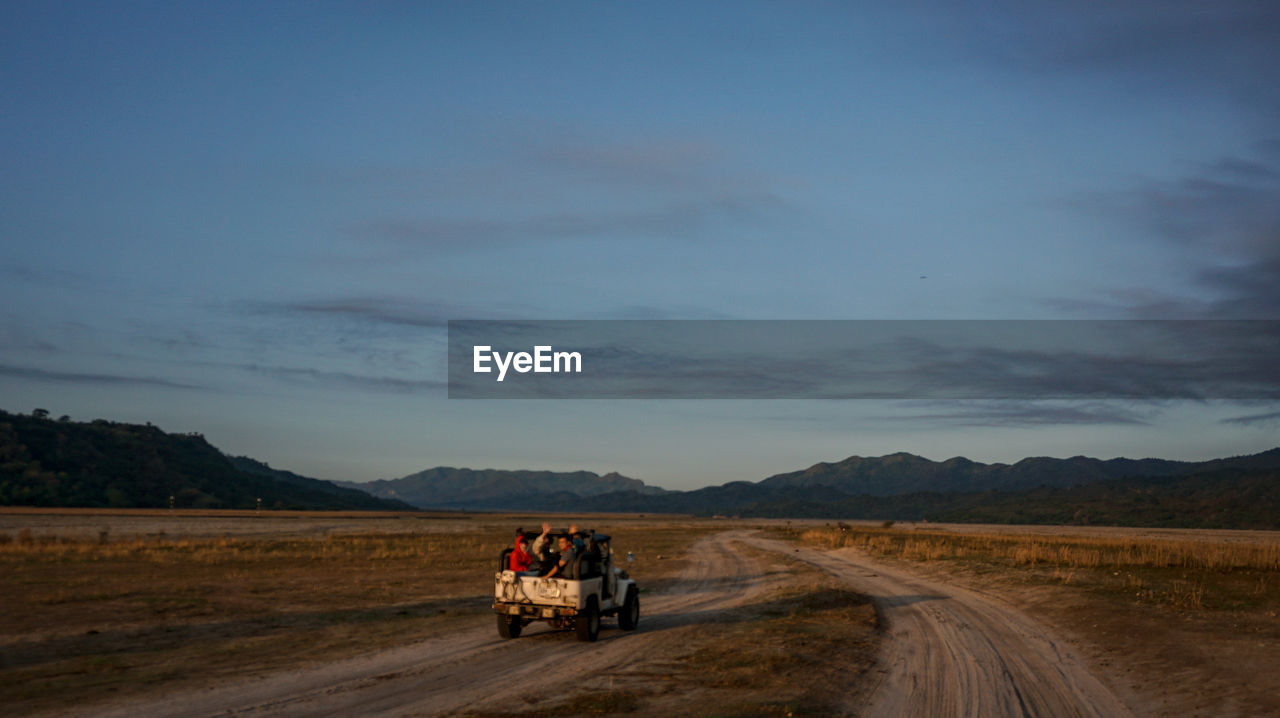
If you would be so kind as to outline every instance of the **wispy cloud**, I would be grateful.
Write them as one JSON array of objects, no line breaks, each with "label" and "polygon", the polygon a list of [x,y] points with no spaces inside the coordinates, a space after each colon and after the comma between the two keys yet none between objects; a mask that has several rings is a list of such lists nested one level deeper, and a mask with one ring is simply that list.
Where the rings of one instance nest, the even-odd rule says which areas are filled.
[{"label": "wispy cloud", "polygon": [[731,183],[740,187],[748,181],[741,176],[719,179],[718,171],[728,160],[724,148],[713,143],[686,138],[651,138],[646,140],[623,142],[552,141],[540,143],[523,152],[525,164],[543,170],[575,174],[590,182],[602,182],[619,188],[670,189],[676,187],[704,191],[724,188]]},{"label": "wispy cloud", "polygon": [[914,410],[915,405],[908,405],[906,413],[879,417],[880,421],[935,426],[1006,427],[1062,425],[1141,425],[1149,423],[1150,413],[1111,403],[1092,402],[1080,403],[993,402],[949,402],[929,405],[922,410]]},{"label": "wispy cloud", "polygon": [[1272,118],[1280,108],[1280,86],[1261,68],[1280,67],[1280,8],[1273,3],[1223,2],[1208,4],[1194,0],[1177,0],[1085,5],[1066,2],[1021,4],[1000,12],[970,7],[952,8],[956,22],[964,24],[970,31],[953,35],[967,38],[971,52],[1002,67],[1040,74],[1089,74],[1121,87],[1182,92],[1192,88],[1199,95],[1220,95]]},{"label": "wispy cloud", "polygon": [[0,317],[0,346],[8,350],[18,350],[36,352],[43,355],[51,355],[59,352],[59,346],[45,337],[46,327],[37,328],[27,322],[21,321],[18,316],[12,313],[2,313]]},{"label": "wispy cloud", "polygon": [[1274,411],[1265,413],[1226,418],[1220,423],[1246,426],[1255,425],[1266,425],[1275,424],[1280,425],[1280,411]]},{"label": "wispy cloud", "polygon": [[383,211],[351,219],[337,226],[339,232],[359,246],[377,250],[416,248],[457,252],[533,242],[584,241],[610,242],[691,241],[712,235],[711,228],[758,226],[790,217],[788,193],[804,182],[759,169],[752,164],[753,148],[733,148],[699,135],[614,136],[594,129],[536,126],[532,128],[498,128],[487,134],[469,159],[417,175],[405,174],[406,191],[415,192],[413,210]]},{"label": "wispy cloud", "polygon": [[616,320],[678,320],[701,319],[731,319],[735,317],[721,311],[702,306],[674,302],[667,306],[652,305],[624,305],[591,307],[589,315],[585,318]]},{"label": "wispy cloud", "polygon": [[[934,322],[782,321],[593,321],[499,322],[452,324],[449,361],[451,388],[460,397],[490,398],[537,397],[584,398],[822,398],[829,399],[1040,400],[1280,398],[1280,367],[1267,359],[1280,352],[1280,322],[1188,322],[938,321]],[[520,377],[519,381],[496,384],[490,376],[472,373],[470,346],[479,344],[524,351],[538,343],[570,348],[583,354],[584,371],[568,380],[551,373]]]},{"label": "wispy cloud", "polygon": [[47,286],[72,287],[100,284],[101,280],[86,274],[53,267],[34,267],[24,264],[6,263],[0,265],[0,277],[6,277],[11,280]]},{"label": "wispy cloud", "polygon": [[378,324],[420,328],[443,329],[450,318],[467,314],[459,308],[444,304],[389,297],[363,296],[349,296],[274,302],[258,302],[248,305],[252,311],[264,314],[307,316],[322,318],[349,319]]},{"label": "wispy cloud", "polygon": [[529,216],[517,219],[470,218],[382,219],[348,226],[346,233],[355,240],[403,243],[440,249],[471,249],[534,241],[593,239],[599,241],[643,239],[691,240],[710,224],[719,221],[743,222],[760,218],[783,205],[777,197],[765,194],[746,196],[726,196],[640,209],[605,212],[564,212]]},{"label": "wispy cloud", "polygon": [[[1163,96],[1170,103],[1211,103],[1231,108],[1242,127],[1257,127],[1270,135],[1280,121],[1280,86],[1266,69],[1280,65],[1280,4],[1245,2],[1204,3],[1193,0],[1141,1],[1086,7],[1068,3],[1028,4],[1003,12],[964,13],[955,19],[972,27],[970,51],[1012,73],[1029,73],[1040,83],[1070,78],[1126,95]],[[1162,286],[1116,287],[1093,296],[1056,299],[1046,304],[1078,314],[1148,318],[1280,318],[1280,139],[1254,134],[1253,143],[1227,156],[1211,157],[1177,176],[1143,178],[1118,191],[1111,189],[1078,199],[1076,207],[1091,217],[1108,216],[1139,229],[1141,238],[1163,243],[1162,253],[1173,272]]]},{"label": "wispy cloud", "polygon": [[110,374],[55,371],[31,367],[0,365],[0,375],[32,380],[63,383],[161,387],[187,389],[206,389],[199,385],[152,377],[142,377]]},{"label": "wispy cloud", "polygon": [[403,394],[420,393],[443,394],[447,384],[443,381],[424,379],[413,379],[398,377],[365,375],[347,372],[329,371],[317,369],[246,364],[239,367],[247,371],[293,383],[330,388],[336,385],[344,388]]},{"label": "wispy cloud", "polygon": [[166,355],[191,355],[216,349],[218,346],[209,336],[185,327],[173,328],[167,331],[153,327],[149,327],[144,330],[134,332],[129,339],[131,344],[154,347]]},{"label": "wispy cloud", "polygon": [[1145,233],[1176,248],[1186,264],[1191,292],[1182,295],[1146,287],[1117,288],[1100,298],[1055,302],[1059,307],[1081,311],[1113,311],[1144,318],[1180,318],[1267,319],[1280,318],[1280,149],[1275,142],[1256,143],[1253,157],[1223,157],[1206,163],[1184,176],[1166,181],[1146,180],[1122,192],[1100,193],[1078,199],[1078,208],[1095,215],[1099,213],[1137,224]]},{"label": "wispy cloud", "polygon": [[1280,224],[1280,157],[1260,156],[1256,158],[1223,157],[1205,164],[1185,176],[1169,181],[1148,181],[1112,198],[1116,211],[1129,214],[1168,239],[1181,243],[1223,251],[1228,254],[1255,253],[1276,247],[1275,234]]}]

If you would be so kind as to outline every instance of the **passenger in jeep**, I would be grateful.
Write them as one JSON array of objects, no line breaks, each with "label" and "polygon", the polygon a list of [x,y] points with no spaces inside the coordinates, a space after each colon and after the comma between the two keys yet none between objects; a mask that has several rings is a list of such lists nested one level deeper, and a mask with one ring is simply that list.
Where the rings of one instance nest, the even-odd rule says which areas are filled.
[{"label": "passenger in jeep", "polygon": [[513,549],[509,559],[509,569],[518,572],[522,572],[529,571],[534,558],[526,549],[526,542],[522,532],[518,532],[514,540]]},{"label": "passenger in jeep", "polygon": [[549,524],[543,522],[542,527],[542,533],[536,537],[532,545],[531,550],[533,561],[530,570],[536,572],[540,575],[546,572],[551,563],[549,554],[550,546],[549,536],[551,528]]},{"label": "passenger in jeep", "polygon": [[572,566],[577,553],[572,540],[569,536],[562,535],[558,537],[560,552],[560,556],[559,560],[553,568],[546,574],[545,578],[552,578],[558,576],[563,576]]}]

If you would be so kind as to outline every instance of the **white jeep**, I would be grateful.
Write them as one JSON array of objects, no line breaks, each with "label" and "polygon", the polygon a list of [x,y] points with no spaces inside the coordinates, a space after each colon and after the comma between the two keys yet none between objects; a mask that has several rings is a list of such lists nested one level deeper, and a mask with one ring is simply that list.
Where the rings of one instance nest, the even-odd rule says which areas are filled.
[{"label": "white jeep", "polygon": [[[496,614],[499,635],[504,638],[517,638],[525,625],[538,620],[547,621],[559,628],[575,627],[579,641],[596,641],[602,616],[617,616],[620,629],[629,631],[637,628],[639,617],[638,587],[625,570],[615,566],[609,536],[588,530],[583,548],[571,564],[555,577],[542,577],[537,570],[517,572],[509,569],[509,557],[514,549],[506,548],[500,556],[499,570],[495,577],[495,597],[493,609]],[[553,529],[548,536],[550,541],[569,534],[567,529]],[[532,544],[538,533],[526,532],[524,536],[528,546]],[[558,561],[553,555],[543,569],[548,569]]]}]

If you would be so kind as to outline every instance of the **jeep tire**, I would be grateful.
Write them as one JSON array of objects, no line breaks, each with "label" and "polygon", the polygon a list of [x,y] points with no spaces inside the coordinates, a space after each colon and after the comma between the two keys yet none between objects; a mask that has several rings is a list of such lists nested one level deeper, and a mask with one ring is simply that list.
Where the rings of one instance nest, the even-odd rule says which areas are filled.
[{"label": "jeep tire", "polygon": [[587,598],[586,606],[577,616],[575,620],[575,627],[578,641],[591,642],[597,641],[601,620],[597,597],[592,595]]},{"label": "jeep tire", "polygon": [[632,586],[628,590],[622,606],[618,614],[618,624],[621,629],[627,631],[635,630],[638,626],[639,614],[639,603],[638,594],[636,588]]},{"label": "jeep tire", "polygon": [[498,634],[505,639],[512,639],[520,636],[523,626],[520,618],[516,616],[503,615],[499,614],[497,617]]}]

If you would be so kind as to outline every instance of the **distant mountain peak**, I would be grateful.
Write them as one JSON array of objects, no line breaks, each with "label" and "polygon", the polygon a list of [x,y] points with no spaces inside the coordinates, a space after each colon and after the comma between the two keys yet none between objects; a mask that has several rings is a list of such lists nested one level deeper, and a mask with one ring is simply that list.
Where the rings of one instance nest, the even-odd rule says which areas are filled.
[{"label": "distant mountain peak", "polygon": [[644,495],[666,493],[663,489],[648,486],[642,481],[612,471],[602,476],[590,471],[559,472],[544,470],[513,470],[434,467],[398,479],[382,480],[366,483],[344,483],[343,486],[360,489],[378,497],[394,497],[422,508],[516,510],[542,504],[552,496],[562,505],[571,506],[573,497],[589,497],[607,494],[629,492]]}]

